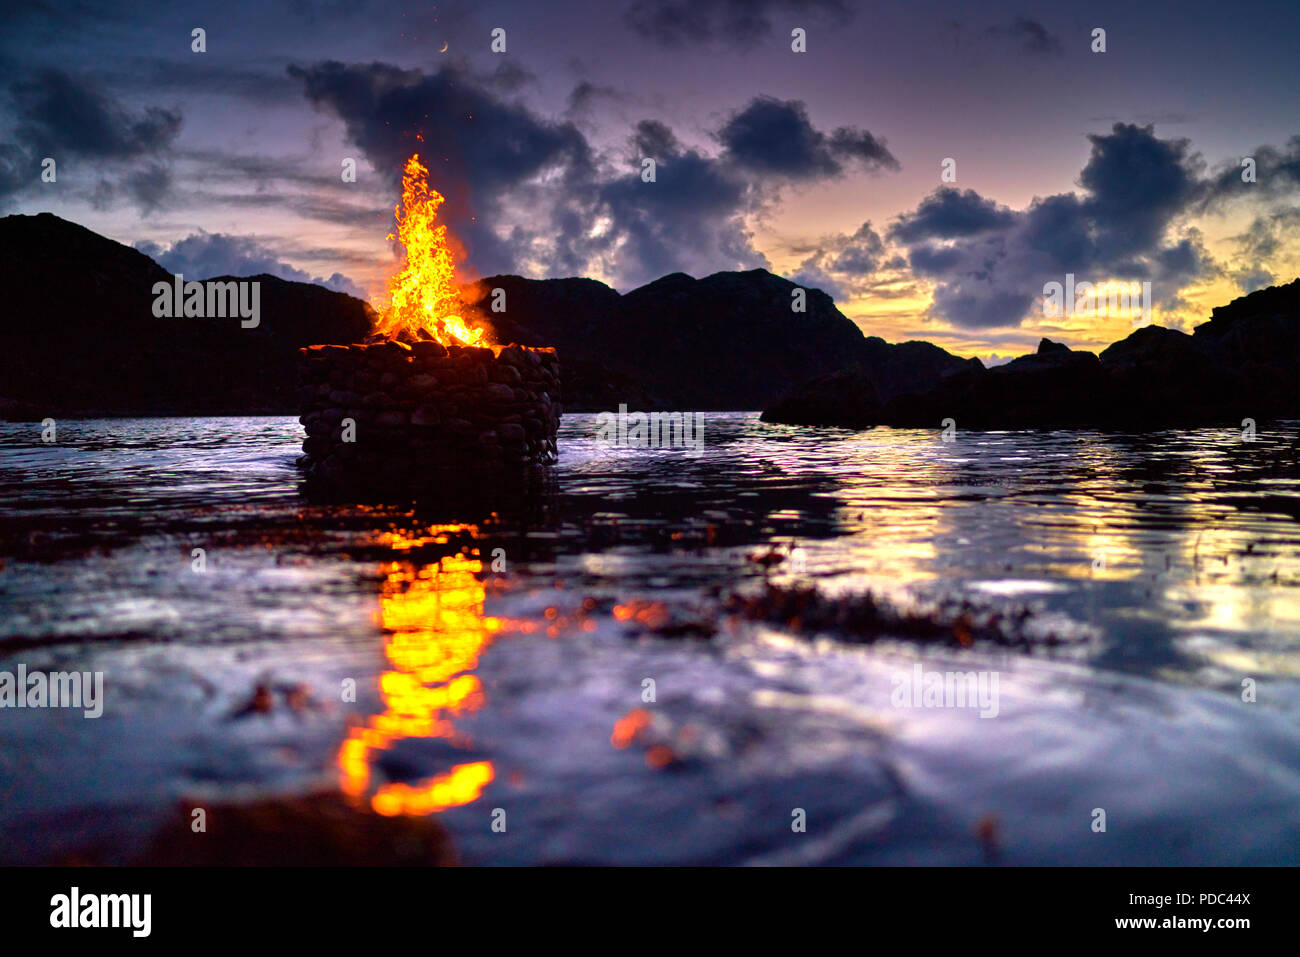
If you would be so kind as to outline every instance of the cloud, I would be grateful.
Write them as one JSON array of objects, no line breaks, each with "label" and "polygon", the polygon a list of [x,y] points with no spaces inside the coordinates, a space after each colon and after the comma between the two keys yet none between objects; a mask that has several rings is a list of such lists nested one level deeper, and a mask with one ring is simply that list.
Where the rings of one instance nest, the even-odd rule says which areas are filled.
[{"label": "cloud", "polygon": [[575,116],[585,114],[594,108],[599,100],[620,101],[626,99],[626,95],[611,86],[594,84],[584,79],[576,85],[569,95],[566,115]]},{"label": "cloud", "polygon": [[517,93],[530,84],[535,84],[538,79],[536,75],[514,60],[504,60],[490,73],[486,74],[483,78],[484,85],[501,94],[510,94]]},{"label": "cloud", "polygon": [[901,215],[889,231],[890,238],[905,243],[912,243],[928,239],[948,239],[968,237],[994,229],[1005,229],[1015,221],[1015,213],[991,200],[982,198],[973,190],[962,191],[952,187],[942,187],[923,200],[914,211]]},{"label": "cloud", "polygon": [[4,203],[7,198],[35,180],[38,174],[37,167],[33,165],[35,161],[29,153],[14,143],[0,143],[0,203]]},{"label": "cloud", "polygon": [[827,239],[801,263],[792,280],[802,286],[819,288],[841,301],[872,287],[871,279],[881,266],[886,250],[882,239],[867,220],[853,235],[843,235]]},{"label": "cloud", "polygon": [[1217,272],[1198,230],[1183,228],[1171,237],[1178,222],[1198,205],[1207,188],[1200,159],[1183,139],[1159,139],[1152,128],[1116,123],[1109,133],[1090,135],[1091,154],[1078,179],[1082,191],[1037,198],[1023,211],[1007,210],[969,190],[940,189],[897,219],[888,236],[906,247],[909,265],[918,276],[934,283],[932,314],[966,329],[1017,325],[1041,305],[1042,285],[1072,272],[1081,280],[1152,281],[1153,300],[1168,310],[1184,305],[1178,291],[1187,284]]},{"label": "cloud", "polygon": [[1058,55],[1065,52],[1061,41],[1039,22],[1022,16],[1016,18],[1009,26],[992,26],[987,31],[989,35],[1008,38],[1013,41],[1022,52],[1031,55]]},{"label": "cloud", "polygon": [[96,159],[126,159],[167,150],[181,129],[182,119],[179,111],[150,107],[134,115],[120,103],[87,81],[76,79],[57,69],[47,68],[36,72],[31,79],[13,83],[9,89],[18,110],[16,133],[20,140],[42,155],[65,153]]},{"label": "cloud", "polygon": [[[746,218],[777,198],[784,184],[838,175],[851,163],[876,169],[898,167],[882,142],[867,132],[842,127],[827,135],[812,127],[802,103],[759,98],[732,115],[715,137],[724,145],[716,155],[682,142],[669,124],[648,118],[636,123],[623,145],[598,153],[574,123],[541,116],[521,102],[506,99],[464,65],[448,65],[433,75],[383,64],[353,65],[330,62],[289,68],[313,103],[341,118],[348,134],[378,170],[387,170],[394,188],[405,160],[417,150],[427,160],[433,185],[448,198],[439,215],[464,244],[469,266],[481,275],[514,272],[536,275],[597,275],[624,289],[675,271],[704,272],[768,265],[765,257],[754,249]],[[778,127],[794,138],[793,148],[764,141]],[[655,159],[655,180],[642,181],[643,159]],[[572,103],[600,93],[579,85]]]},{"label": "cloud", "polygon": [[899,163],[886,147],[884,141],[865,131],[841,127],[828,136],[813,127],[803,103],[799,101],[782,101],[768,97],[756,97],[747,106],[731,115],[716,135],[724,147],[727,158],[738,166],[760,173],[799,179],[820,178],[841,175],[845,162],[854,161],[869,169],[900,169]]},{"label": "cloud", "polygon": [[634,0],[625,12],[625,22],[634,32],[651,41],[669,48],[718,45],[748,50],[773,34],[773,19],[781,18],[784,31],[800,26],[807,28],[812,23],[844,24],[852,18],[851,9],[841,0]]},{"label": "cloud", "polygon": [[162,206],[171,188],[173,180],[170,168],[161,163],[152,161],[141,167],[133,170],[125,174],[121,182],[126,189],[135,199],[143,214],[147,214]]},{"label": "cloud", "polygon": [[135,243],[135,248],[149,256],[171,273],[179,273],[196,280],[225,276],[245,277],[266,274],[293,281],[312,283],[361,298],[365,295],[352,280],[337,271],[328,278],[312,277],[306,272],[281,261],[273,251],[252,237],[200,231],[166,246],[147,241]]},{"label": "cloud", "polygon": [[1275,275],[1266,269],[1257,268],[1236,273],[1232,277],[1244,293],[1250,293],[1275,284]]},{"label": "cloud", "polygon": [[1287,272],[1288,263],[1272,263],[1276,258],[1285,253],[1288,241],[1300,231],[1300,207],[1286,207],[1254,218],[1247,230],[1231,239],[1237,250],[1233,265],[1225,272],[1247,293],[1274,283],[1278,274]]},{"label": "cloud", "polygon": [[466,246],[478,268],[486,274],[512,270],[517,258],[495,228],[513,221],[526,233],[529,227],[505,199],[546,174],[555,185],[577,193],[589,186],[595,171],[593,153],[582,133],[571,122],[554,122],[538,116],[521,104],[503,100],[489,83],[460,66],[446,66],[433,75],[380,63],[350,65],[329,61],[305,67],[289,66],[289,74],[300,80],[311,103],[342,118],[349,138],[364,150],[377,169],[386,170],[395,186],[407,157],[419,152],[428,164],[433,185],[448,198],[441,214]]},{"label": "cloud", "polygon": [[630,140],[635,155],[656,158],[656,181],[643,182],[638,171],[615,178],[601,185],[596,215],[610,223],[610,241],[605,266],[619,285],[636,285],[678,271],[699,275],[716,267],[730,269],[766,266],[768,260],[753,248],[743,215],[756,206],[760,198],[751,185],[729,163],[684,147],[666,125],[656,121],[641,121]]},{"label": "cloud", "polygon": [[99,209],[111,205],[123,194],[135,200],[146,214],[161,204],[172,183],[166,160],[182,124],[181,112],[152,106],[134,112],[89,81],[76,78],[60,70],[47,68],[35,71],[28,79],[16,81],[8,86],[16,143],[0,144],[0,201],[38,181],[40,162],[50,156],[58,163],[79,159],[92,161],[100,174],[88,197]]},{"label": "cloud", "polygon": [[1088,212],[1100,231],[1097,241],[1101,258],[1111,259],[1149,248],[1158,241],[1171,219],[1188,208],[1201,194],[1203,185],[1199,178],[1203,164],[1191,151],[1187,139],[1161,140],[1155,136],[1153,127],[1116,123],[1109,135],[1089,135],[1093,151],[1080,177],[1080,183],[1090,193]]},{"label": "cloud", "polygon": [[1207,192],[1203,206],[1208,209],[1236,200],[1271,200],[1290,195],[1300,190],[1300,134],[1291,137],[1282,148],[1265,145],[1258,146],[1249,156],[1255,161],[1255,182],[1247,182],[1242,179],[1245,169],[1242,164],[1243,157],[1230,160],[1217,167]]}]

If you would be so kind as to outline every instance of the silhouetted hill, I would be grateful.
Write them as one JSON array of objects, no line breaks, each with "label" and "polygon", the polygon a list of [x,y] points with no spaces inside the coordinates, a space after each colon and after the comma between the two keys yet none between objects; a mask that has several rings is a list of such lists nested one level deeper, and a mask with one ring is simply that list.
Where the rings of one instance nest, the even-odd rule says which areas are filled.
[{"label": "silhouetted hill", "polygon": [[[272,276],[240,277],[260,281],[260,325],[242,329],[239,318],[156,318],[153,313],[155,282],[171,282],[173,277],[145,254],[48,213],[0,217],[0,284],[6,307],[0,315],[0,402],[24,417],[84,413],[161,414],[243,414],[292,412],[296,351],[303,344],[356,342],[370,330],[373,310],[360,300],[310,284],[286,281]],[[208,280],[215,277],[186,276],[186,280]]]},{"label": "silhouetted hill", "polygon": [[[477,300],[493,322],[498,340],[557,347],[565,375],[565,409],[610,410],[625,401],[635,409],[639,392],[652,407],[705,410],[749,410],[761,408],[807,378],[855,364],[871,369],[878,387],[890,396],[919,388],[966,362],[929,343],[889,344],[878,338],[866,338],[822,290],[806,289],[805,312],[792,310],[795,283],[760,269],[743,272],[721,272],[698,280],[682,273],[671,274],[622,295],[590,279],[529,280],[514,276],[490,276],[473,285],[466,298]],[[493,288],[505,290],[505,313],[490,313]],[[580,370],[589,381],[576,388],[569,370]]]},{"label": "silhouetted hill", "polygon": [[1142,327],[1097,355],[1043,339],[1036,353],[988,370],[976,363],[929,378],[923,391],[890,397],[877,387],[874,371],[862,367],[809,381],[763,411],[764,421],[862,428],[877,425],[937,428],[949,417],[960,428],[983,429],[1075,427],[1134,428],[1240,423],[1245,419],[1300,417],[1300,391],[1295,382],[1300,364],[1300,278],[1290,284],[1257,291],[1213,310],[1211,320],[1196,327],[1191,335],[1159,326]]},{"label": "silhouetted hill", "polygon": [[[23,417],[86,414],[211,414],[292,413],[295,349],[306,344],[360,342],[370,331],[374,313],[367,303],[317,286],[264,275],[239,278],[261,282],[260,325],[242,329],[239,318],[157,318],[153,313],[155,284],[173,278],[147,255],[50,214],[0,218],[0,271],[7,307],[0,319],[0,412]],[[811,376],[856,364],[870,370],[877,388],[888,396],[915,390],[964,362],[925,342],[893,345],[865,336],[820,290],[808,289],[805,312],[792,309],[793,283],[762,270],[718,273],[699,280],[678,272],[623,295],[591,279],[530,280],[516,276],[489,277],[466,290],[471,300],[504,289],[506,311],[493,314],[490,299],[480,303],[499,341],[557,347],[562,364],[567,409],[610,410],[625,402],[632,408],[757,409]],[[186,281],[226,281],[236,277],[186,276]]]}]

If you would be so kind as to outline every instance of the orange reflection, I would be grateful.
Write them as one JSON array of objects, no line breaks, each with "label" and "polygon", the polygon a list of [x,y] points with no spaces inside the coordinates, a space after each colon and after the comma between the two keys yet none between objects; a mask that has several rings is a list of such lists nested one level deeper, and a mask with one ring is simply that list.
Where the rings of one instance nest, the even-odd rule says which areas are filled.
[{"label": "orange reflection", "polygon": [[651,724],[649,711],[640,708],[632,711],[618,720],[611,736],[611,744],[616,748],[625,749],[642,736]]},{"label": "orange reflection", "polygon": [[[338,759],[343,793],[362,801],[371,790],[371,767],[376,754],[400,740],[415,737],[439,737],[459,744],[453,718],[483,706],[483,685],[473,672],[481,655],[501,626],[497,620],[483,616],[485,585],[479,576],[483,568],[476,552],[443,556],[438,563],[420,567],[410,562],[390,562],[381,568],[386,575],[379,597],[379,623],[388,636],[385,652],[392,668],[380,677],[380,690],[386,709],[362,726],[354,727],[340,748]],[[398,782],[381,784],[370,797],[371,808],[383,815],[424,815],[473,802],[496,775],[490,760],[454,765],[448,772],[413,785]],[[477,534],[475,526],[436,526],[416,538],[394,533],[385,538],[395,550],[405,550],[432,541],[447,543],[449,534]]]}]

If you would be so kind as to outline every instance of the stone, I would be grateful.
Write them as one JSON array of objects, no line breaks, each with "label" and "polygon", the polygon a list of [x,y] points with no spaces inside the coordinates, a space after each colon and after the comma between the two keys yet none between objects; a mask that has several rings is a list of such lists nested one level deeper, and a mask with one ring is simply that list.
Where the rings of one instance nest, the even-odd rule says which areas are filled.
[{"label": "stone", "polygon": [[[493,349],[455,346],[444,348],[436,342],[414,338],[407,344],[386,339],[332,350],[326,362],[318,351],[305,350],[299,354],[301,422],[307,434],[302,462],[310,477],[338,484],[396,480],[432,482],[435,475],[459,477],[546,465],[555,461],[555,434],[559,421],[558,385],[551,370],[558,369],[554,353],[516,346]],[[342,443],[340,422],[345,418],[355,419],[359,427],[355,442]]]},{"label": "stone", "polygon": [[405,426],[409,423],[409,418],[407,414],[403,412],[395,410],[388,410],[381,413],[375,417],[375,424],[383,428],[401,428]]},{"label": "stone", "polygon": [[441,416],[437,408],[433,406],[425,405],[417,408],[411,415],[411,425],[426,427],[439,425],[441,422]]}]

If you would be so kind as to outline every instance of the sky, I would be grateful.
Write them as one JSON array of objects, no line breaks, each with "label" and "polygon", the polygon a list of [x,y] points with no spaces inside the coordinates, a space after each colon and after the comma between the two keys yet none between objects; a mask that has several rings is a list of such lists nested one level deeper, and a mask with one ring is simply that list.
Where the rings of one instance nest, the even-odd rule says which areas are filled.
[{"label": "sky", "polygon": [[[869,2],[845,0],[644,0],[410,3],[320,0],[135,3],[34,2],[0,13],[0,214],[50,211],[148,253],[170,270],[194,277],[267,272],[381,300],[401,252],[388,239],[404,161],[418,151],[447,200],[441,214],[460,246],[462,278],[510,272],[533,277],[593,276],[624,292],[664,275],[762,267],[828,292],[865,333],[894,341],[921,339],[991,362],[1033,350],[1041,336],[1095,350],[1132,332],[1133,316],[1045,315],[1046,282],[1151,282],[1153,322],[1189,330],[1235,296],[1300,274],[1300,3],[1273,0],[1248,6],[1202,2]],[[42,180],[45,159],[55,160],[53,183]],[[653,183],[642,178],[646,158],[655,160]]]}]

